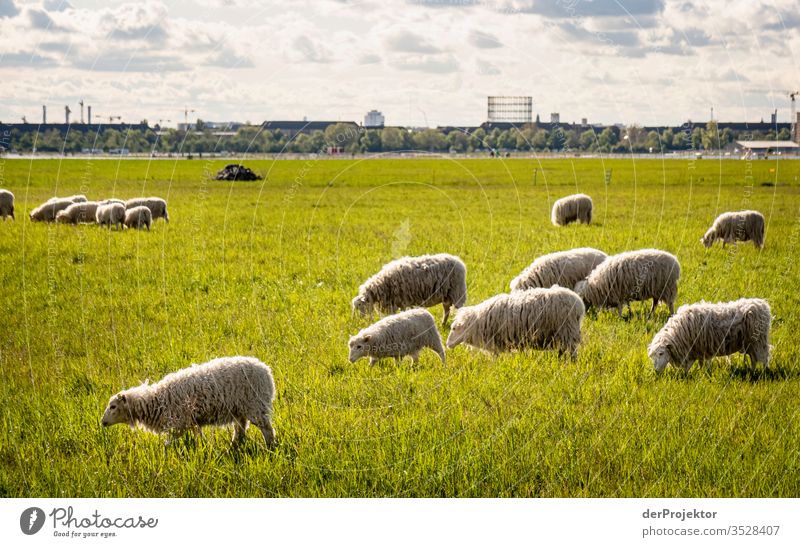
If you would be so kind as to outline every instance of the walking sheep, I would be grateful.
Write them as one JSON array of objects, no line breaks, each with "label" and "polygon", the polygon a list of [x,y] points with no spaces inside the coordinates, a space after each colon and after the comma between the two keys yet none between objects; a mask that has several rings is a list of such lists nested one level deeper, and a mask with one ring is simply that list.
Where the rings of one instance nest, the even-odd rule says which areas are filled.
[{"label": "walking sheep", "polygon": [[130,199],[125,202],[126,210],[129,210],[135,207],[144,206],[150,209],[153,220],[160,218],[164,218],[166,222],[169,222],[169,218],[167,210],[167,204],[164,199],[156,197],[150,197],[148,198],[138,198]]},{"label": "walking sheep", "polygon": [[97,209],[95,219],[99,225],[108,225],[109,229],[114,225],[121,229],[125,220],[126,213],[124,205],[120,203],[109,203],[111,204],[100,205]]},{"label": "walking sheep", "polygon": [[140,229],[146,227],[149,232],[152,221],[152,214],[150,209],[145,206],[138,206],[126,210],[125,214],[124,223],[126,227]]},{"label": "walking sheep", "polygon": [[145,384],[122,391],[111,397],[103,416],[101,424],[105,427],[123,423],[133,427],[137,425],[157,434],[168,432],[175,436],[189,430],[200,433],[200,427],[208,425],[224,426],[232,423],[234,427],[233,443],[237,444],[245,438],[248,421],[260,429],[268,447],[275,443],[275,432],[272,425],[273,405],[275,386],[270,368],[256,358],[236,356],[219,358],[200,365],[193,365],[167,375],[160,381],[152,385]]},{"label": "walking sheep", "polygon": [[648,355],[653,361],[656,372],[661,372],[669,362],[688,371],[696,360],[702,361],[717,356],[726,356],[739,352],[748,355],[752,370],[758,361],[768,366],[770,354],[769,334],[771,322],[771,311],[768,303],[762,299],[741,299],[736,301],[720,303],[699,303],[681,306],[677,312],[654,337],[648,348]]},{"label": "walking sheep", "polygon": [[74,202],[69,198],[51,198],[51,199],[32,210],[29,214],[31,221],[49,222],[53,222],[59,212],[71,206]]},{"label": "walking sheep", "polygon": [[464,307],[457,312],[447,340],[447,348],[453,348],[462,343],[482,349],[495,354],[506,351],[527,349],[558,349],[559,355],[567,353],[574,359],[581,340],[581,322],[585,314],[584,304],[578,296],[569,289],[555,286],[549,288],[537,288],[497,295],[477,305]]},{"label": "walking sheep", "polygon": [[752,241],[759,249],[763,248],[765,236],[765,218],[759,211],[746,210],[748,211],[727,212],[718,216],[711,227],[700,240],[706,248],[710,248],[717,239],[722,239],[723,249],[727,243],[734,243],[738,241]]},{"label": "walking sheep", "polygon": [[667,252],[651,249],[644,249],[622,253],[609,257],[592,272],[587,279],[576,284],[575,290],[582,298],[587,307],[615,307],[622,318],[622,307],[626,304],[630,312],[630,302],[653,299],[652,314],[660,300],[669,306],[670,314],[674,314],[674,304],[677,297],[677,285],[680,275],[680,266],[676,257]]},{"label": "walking sheep", "polygon": [[364,315],[371,314],[375,308],[383,312],[392,314],[399,310],[417,306],[428,307],[442,303],[444,311],[443,326],[447,321],[451,307],[460,308],[466,303],[467,296],[466,279],[466,266],[457,256],[440,254],[401,258],[388,263],[379,272],[368,279],[360,286],[358,295],[352,301],[352,309]]},{"label": "walking sheep", "polygon": [[510,282],[510,287],[512,291],[538,287],[545,288],[554,285],[559,285],[571,289],[580,281],[586,279],[593,270],[607,258],[607,254],[592,248],[577,248],[571,250],[552,253],[544,255],[538,258],[520,274]]},{"label": "walking sheep", "polygon": [[55,221],[61,223],[69,223],[73,224],[82,223],[94,223],[96,214],[99,204],[96,202],[86,201],[88,202],[75,202],[63,210],[58,212]]},{"label": "walking sheep", "polygon": [[4,189],[0,189],[0,214],[5,222],[6,217],[9,216],[15,221],[14,208],[14,194],[9,191]]},{"label": "walking sheep", "polygon": [[592,210],[593,204],[590,196],[583,194],[575,194],[567,196],[556,201],[553,206],[551,214],[551,220],[554,225],[559,226],[563,226],[576,221],[590,225],[592,218]]},{"label": "walking sheep", "polygon": [[349,360],[353,363],[365,356],[369,356],[371,365],[383,358],[394,357],[398,365],[404,356],[410,355],[415,365],[418,361],[419,353],[426,347],[431,349],[438,354],[443,364],[445,363],[445,353],[433,316],[426,309],[413,309],[386,317],[361,331],[349,339]]}]

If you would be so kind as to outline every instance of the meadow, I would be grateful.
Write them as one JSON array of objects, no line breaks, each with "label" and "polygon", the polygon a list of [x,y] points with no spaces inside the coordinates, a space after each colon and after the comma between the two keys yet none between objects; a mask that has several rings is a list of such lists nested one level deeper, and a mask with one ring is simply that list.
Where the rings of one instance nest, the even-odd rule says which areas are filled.
[{"label": "meadow", "polygon": [[[0,493],[3,497],[274,496],[760,496],[800,496],[800,362],[798,298],[800,235],[800,161],[611,159],[437,159],[255,160],[244,163],[267,177],[260,182],[220,182],[210,178],[227,160],[0,159],[0,186],[16,193],[17,220],[0,223]],[[676,254],[682,265],[678,304],[753,296],[768,298],[773,310],[773,360],[769,370],[752,373],[740,354],[685,372],[671,368],[656,376],[646,353],[647,344],[669,315],[663,304],[651,318],[648,303],[633,304],[633,317],[621,321],[614,310],[589,311],[583,325],[583,341],[577,361],[560,360],[554,352],[524,352],[493,357],[461,346],[449,351],[445,367],[432,352],[423,352],[419,365],[347,361],[347,339],[369,322],[351,315],[350,302],[361,282],[394,257],[432,252],[456,253],[468,266],[469,304],[507,290],[509,281],[541,253],[589,245],[610,253],[653,246]],[[186,436],[166,448],[159,436],[121,426],[103,429],[99,419],[112,393],[216,356],[254,355],[272,366],[278,390],[274,422],[279,444],[269,451],[254,427],[242,449],[230,450],[231,429],[208,429],[200,440]],[[157,220],[151,232],[31,223],[26,213],[50,196],[84,193],[91,199],[159,195],[169,201],[170,224]],[[768,218],[766,245],[761,252],[751,244],[705,249],[698,240],[720,211],[758,209]],[[594,197],[594,224],[556,228],[549,223],[552,201],[577,190]],[[430,310],[441,320],[441,306]]]}]

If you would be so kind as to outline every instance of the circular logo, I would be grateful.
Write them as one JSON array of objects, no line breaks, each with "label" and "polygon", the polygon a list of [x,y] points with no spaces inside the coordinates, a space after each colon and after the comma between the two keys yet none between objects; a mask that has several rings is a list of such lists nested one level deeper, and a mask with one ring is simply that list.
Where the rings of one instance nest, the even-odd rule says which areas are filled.
[{"label": "circular logo", "polygon": [[23,533],[27,535],[33,535],[40,531],[45,522],[45,513],[41,508],[35,507],[30,507],[22,512],[20,519],[20,527]]}]

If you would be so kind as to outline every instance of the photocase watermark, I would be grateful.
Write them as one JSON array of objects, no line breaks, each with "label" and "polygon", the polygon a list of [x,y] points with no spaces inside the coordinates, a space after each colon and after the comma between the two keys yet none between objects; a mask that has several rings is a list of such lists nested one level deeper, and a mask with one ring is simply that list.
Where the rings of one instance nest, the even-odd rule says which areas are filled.
[{"label": "photocase watermark", "polygon": [[23,511],[20,517],[20,530],[26,535],[33,535],[40,531],[44,525],[45,521],[45,515],[43,510],[37,507],[32,507]]},{"label": "photocase watermark", "polygon": [[26,535],[33,535],[41,531],[49,520],[52,525],[52,535],[56,537],[83,538],[105,538],[116,537],[121,530],[144,529],[155,529],[159,523],[159,519],[143,515],[107,516],[96,509],[91,514],[77,514],[72,506],[66,507],[56,507],[46,514],[44,510],[38,507],[31,507],[24,510],[20,516],[20,531]]}]

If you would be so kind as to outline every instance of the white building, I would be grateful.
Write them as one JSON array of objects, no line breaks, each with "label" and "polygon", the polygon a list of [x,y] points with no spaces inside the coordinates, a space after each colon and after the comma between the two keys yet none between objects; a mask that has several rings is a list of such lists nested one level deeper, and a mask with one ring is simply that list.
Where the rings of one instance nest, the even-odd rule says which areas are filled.
[{"label": "white building", "polygon": [[371,110],[365,115],[364,120],[364,127],[383,127],[385,123],[385,119],[382,113],[376,110]]}]

